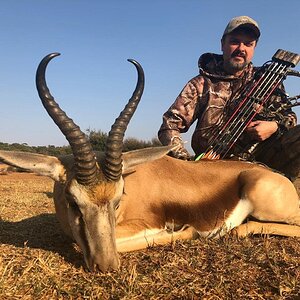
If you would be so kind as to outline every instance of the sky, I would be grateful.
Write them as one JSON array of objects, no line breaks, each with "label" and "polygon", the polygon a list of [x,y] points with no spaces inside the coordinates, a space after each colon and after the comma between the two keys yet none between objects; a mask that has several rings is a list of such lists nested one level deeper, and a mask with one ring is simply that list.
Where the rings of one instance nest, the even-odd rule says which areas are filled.
[{"label": "sky", "polygon": [[[133,65],[126,61],[131,57],[141,64],[145,73],[145,90],[140,104],[127,129],[126,137],[133,137],[144,140],[149,140],[156,136],[162,121],[162,115],[174,101],[186,82],[198,74],[197,62],[200,55],[206,52],[211,52],[221,54],[220,41],[224,29],[231,18],[241,15],[249,15],[258,22],[261,30],[261,37],[257,46],[253,63],[258,66],[269,60],[279,48],[300,54],[300,39],[298,34],[300,27],[300,0],[271,0],[255,1],[217,0],[213,1],[195,0],[78,0],[2,0],[0,12],[0,108],[0,142],[9,143],[26,143],[33,146],[52,145],[67,145],[67,141],[42,107],[35,86],[35,73],[39,62],[46,55],[52,52],[58,52],[62,54],[50,62],[46,72],[47,83],[52,94],[62,108],[84,131],[88,129],[108,132],[112,124],[131,96],[136,84],[137,74]],[[288,78],[285,82],[287,92],[292,96],[300,93],[300,78]],[[191,128],[188,134],[184,134],[184,140],[190,142]],[[300,107],[294,110],[300,118]]]}]

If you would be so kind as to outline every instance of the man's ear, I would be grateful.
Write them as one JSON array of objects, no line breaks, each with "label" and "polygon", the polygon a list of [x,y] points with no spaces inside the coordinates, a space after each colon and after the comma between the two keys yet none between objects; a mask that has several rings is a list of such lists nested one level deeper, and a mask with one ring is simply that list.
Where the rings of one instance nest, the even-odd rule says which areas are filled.
[{"label": "man's ear", "polygon": [[225,40],[225,36],[223,36],[221,40],[221,50],[223,53],[223,49]]},{"label": "man's ear", "polygon": [[167,146],[155,147],[140,149],[127,152],[126,152],[122,154],[123,164],[123,174],[125,175],[129,173],[134,172],[134,167],[140,164],[158,159],[164,156],[170,152],[172,150],[178,147],[178,145],[170,145],[172,146]]},{"label": "man's ear", "polygon": [[56,181],[64,182],[66,179],[66,169],[58,158],[52,156],[48,156],[34,153],[21,152],[11,151],[6,151],[2,150],[4,151],[0,151],[0,161],[9,165],[16,167],[45,176],[49,177]]}]

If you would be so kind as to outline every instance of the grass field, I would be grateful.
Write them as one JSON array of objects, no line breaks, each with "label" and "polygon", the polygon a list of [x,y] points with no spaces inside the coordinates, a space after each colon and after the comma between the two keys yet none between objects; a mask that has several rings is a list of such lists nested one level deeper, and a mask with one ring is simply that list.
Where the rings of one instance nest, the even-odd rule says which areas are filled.
[{"label": "grass field", "polygon": [[185,242],[178,242],[162,247],[150,248],[146,250],[133,253],[121,254],[121,267],[119,271],[105,274],[88,272],[84,269],[83,258],[78,247],[63,235],[56,220],[52,196],[53,183],[50,179],[26,173],[10,173],[0,176],[0,299],[300,299],[300,239],[263,236],[241,239],[229,236],[217,240],[200,240]]}]

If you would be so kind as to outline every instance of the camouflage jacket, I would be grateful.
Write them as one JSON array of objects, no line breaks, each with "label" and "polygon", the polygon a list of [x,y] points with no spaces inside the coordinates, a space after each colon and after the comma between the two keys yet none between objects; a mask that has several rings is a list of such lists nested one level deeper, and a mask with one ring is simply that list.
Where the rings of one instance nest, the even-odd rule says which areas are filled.
[{"label": "camouflage jacket", "polygon": [[[208,140],[212,131],[224,113],[225,106],[234,99],[238,99],[241,94],[242,88],[253,79],[255,68],[251,62],[240,77],[226,74],[223,68],[223,59],[222,55],[207,53],[199,57],[199,64],[200,74],[189,81],[185,86],[175,101],[167,111],[163,114],[163,122],[159,130],[158,135],[159,139],[163,145],[169,145],[175,140],[181,139],[180,134],[188,131],[191,125],[197,120],[196,127],[192,137],[192,147],[196,155],[200,154],[206,149]],[[287,110],[279,114],[272,114],[281,104],[284,99],[278,92],[272,96],[268,103],[272,102],[272,109],[264,110],[258,114],[256,118],[262,120],[275,120],[283,130],[296,126],[297,121],[296,116],[291,110]],[[244,140],[244,144],[251,143],[250,138],[244,133],[240,140]]]}]

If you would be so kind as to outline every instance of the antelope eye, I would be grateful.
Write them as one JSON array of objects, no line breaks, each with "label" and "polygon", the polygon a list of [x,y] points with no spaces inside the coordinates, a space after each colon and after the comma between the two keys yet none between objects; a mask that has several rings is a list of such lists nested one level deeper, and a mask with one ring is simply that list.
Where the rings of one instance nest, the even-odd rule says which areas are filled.
[{"label": "antelope eye", "polygon": [[71,210],[73,214],[79,218],[79,220],[81,220],[83,215],[82,214],[82,213],[79,207],[75,201],[71,198],[71,201],[68,201],[68,205],[70,210]]},{"label": "antelope eye", "polygon": [[68,201],[69,205],[69,207],[73,208],[74,209],[79,209],[78,206],[75,201]]},{"label": "antelope eye", "polygon": [[66,194],[66,199],[69,205],[76,204],[74,200],[72,195],[68,192],[66,192],[65,196]]},{"label": "antelope eye", "polygon": [[79,208],[72,195],[68,192],[66,192],[66,199],[68,203],[68,206],[72,209],[77,211],[80,212]]}]

